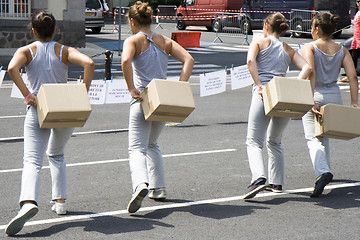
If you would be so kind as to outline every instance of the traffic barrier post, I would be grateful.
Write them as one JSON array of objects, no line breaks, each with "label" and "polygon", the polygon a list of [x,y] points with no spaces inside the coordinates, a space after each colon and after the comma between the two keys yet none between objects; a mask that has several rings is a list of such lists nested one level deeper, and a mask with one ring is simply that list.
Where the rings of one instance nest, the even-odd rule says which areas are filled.
[{"label": "traffic barrier post", "polygon": [[312,18],[318,14],[320,12],[313,10],[308,10],[292,9],[290,13],[290,28],[291,36],[300,37],[304,35],[305,34],[310,34],[311,32],[311,25],[310,23]]},{"label": "traffic barrier post", "polygon": [[244,44],[250,45],[249,44],[248,39],[247,28],[247,24],[246,17],[245,15],[241,13],[219,12],[218,14],[217,12],[214,20],[213,27],[216,32],[216,37],[214,41],[213,42],[219,41],[223,42],[221,38],[222,37],[243,37],[244,39],[243,45]]},{"label": "traffic barrier post", "polygon": [[200,47],[200,40],[201,32],[172,32],[171,39],[175,41],[180,45],[185,48]]}]

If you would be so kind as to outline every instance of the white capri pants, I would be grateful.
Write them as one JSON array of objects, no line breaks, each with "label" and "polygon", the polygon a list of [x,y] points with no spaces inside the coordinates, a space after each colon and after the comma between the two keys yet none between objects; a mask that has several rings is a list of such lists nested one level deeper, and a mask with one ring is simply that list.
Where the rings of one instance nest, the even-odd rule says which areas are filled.
[{"label": "white capri pants", "polygon": [[268,154],[268,180],[269,184],[284,185],[284,181],[285,169],[283,148],[281,143],[282,135],[290,119],[289,118],[271,117],[265,115],[263,100],[260,97],[255,87],[253,89],[252,99],[249,112],[247,135],[246,143],[247,145],[247,151],[252,178],[251,184],[259,178],[263,178],[267,179],[265,169],[265,165],[263,155],[262,153],[264,145],[265,135],[267,135],[267,139],[266,146]]},{"label": "white capri pants", "polygon": [[[316,178],[322,174],[327,172],[331,172],[330,161],[330,147],[328,138],[319,137],[315,137],[315,122],[314,113],[310,110],[304,115],[302,119],[305,136],[310,154],[310,158],[312,162],[315,173]],[[314,92],[314,100],[320,107],[329,103],[342,104],[342,99],[340,91],[337,93],[324,93]]]},{"label": "white capri pants", "polygon": [[136,101],[130,105],[129,124],[129,160],[133,191],[135,192],[137,186],[142,183],[148,183],[150,189],[165,187],[165,175],[163,159],[161,151],[157,141],[160,134],[165,125],[165,122],[147,121],[146,122],[140,101]]},{"label": "white capri pants", "polygon": [[46,152],[49,162],[52,184],[52,200],[61,199],[66,199],[66,164],[64,156],[64,149],[73,132],[73,128],[43,129],[39,127],[37,111],[35,107],[30,107],[27,111],[24,124],[24,147],[23,168],[21,186],[21,190],[19,202],[22,202],[28,200],[34,201],[38,204],[38,198],[40,174],[43,164],[43,158],[46,150]]}]

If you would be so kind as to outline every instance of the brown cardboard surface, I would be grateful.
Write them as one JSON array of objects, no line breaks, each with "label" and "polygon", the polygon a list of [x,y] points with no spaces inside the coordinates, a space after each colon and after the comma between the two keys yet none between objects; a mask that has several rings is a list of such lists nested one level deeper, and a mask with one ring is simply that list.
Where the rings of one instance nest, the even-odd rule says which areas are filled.
[{"label": "brown cardboard surface", "polygon": [[190,84],[186,82],[180,82],[170,81],[158,79],[153,79],[148,85],[141,93],[143,99],[142,104],[144,115],[146,120],[151,121],[183,122],[191,112],[195,109],[195,105],[191,89]]},{"label": "brown cardboard surface", "polygon": [[263,90],[263,97],[265,114],[269,116],[282,117],[301,118],[305,113],[311,109],[314,104],[310,81],[295,78],[283,77],[275,77],[267,84],[266,84]]},{"label": "brown cardboard surface", "polygon": [[83,84],[42,84],[37,95],[37,109],[40,128],[57,128],[80,127],[84,125],[91,112],[91,107],[85,85]]},{"label": "brown cardboard surface", "polygon": [[315,135],[321,137],[333,138],[338,139],[348,140],[360,136],[360,124],[359,126],[360,118],[360,109],[347,106],[340,105],[334,104],[326,104],[319,109],[322,114],[322,118],[315,122]]}]

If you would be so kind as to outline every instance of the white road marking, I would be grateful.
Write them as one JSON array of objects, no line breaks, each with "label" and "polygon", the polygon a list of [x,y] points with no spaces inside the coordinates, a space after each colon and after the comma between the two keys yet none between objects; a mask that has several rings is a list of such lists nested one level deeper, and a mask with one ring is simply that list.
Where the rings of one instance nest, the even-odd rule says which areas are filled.
[{"label": "white road marking", "polygon": [[[64,222],[77,221],[107,216],[112,216],[128,214],[127,210],[119,210],[115,211],[112,211],[100,213],[79,215],[80,216],[71,216],[54,218],[27,222],[24,226],[33,226],[47,224],[59,223]],[[171,209],[180,208],[198,205],[210,204],[227,202],[243,200],[244,195],[239,196],[227,197],[224,198],[210,199],[188,202],[182,203],[178,203],[163,205],[140,208],[136,213],[167,209]],[[304,188],[300,189],[288,190],[281,193],[271,193],[273,192],[265,193],[261,193],[257,194],[254,198],[260,198],[278,196],[308,192],[312,192],[314,188]],[[328,190],[335,189],[353,187],[360,186],[360,182],[353,183],[349,183],[329,185],[324,188]],[[0,229],[5,229],[8,225],[0,225]]]},{"label": "white road marking", "polygon": [[4,119],[19,118],[23,118],[26,116],[24,115],[17,115],[13,116],[0,116],[0,119]]},{"label": "white road marking", "polygon": [[[99,130],[91,131],[79,132],[75,132],[74,131],[73,136],[81,135],[94,134],[104,133],[121,132],[125,132],[129,130],[127,129],[112,129],[108,130]],[[22,136],[20,137],[16,137],[0,138],[0,142],[9,141],[22,140],[25,138]]]},{"label": "white road marking", "polygon": [[[184,156],[200,155],[205,154],[211,154],[218,153],[231,152],[238,151],[235,149],[221,149],[219,150],[200,151],[194,152],[181,153],[171,154],[167,154],[163,155],[163,158],[177,157]],[[88,162],[77,163],[67,164],[67,167],[82,166],[92,165],[103,164],[112,163],[125,162],[129,160],[130,159],[126,158],[122,159],[104,160]],[[18,169],[10,169],[0,170],[0,173],[21,172],[22,171],[22,167]],[[41,168],[45,169],[49,169],[49,166],[44,166]]]}]

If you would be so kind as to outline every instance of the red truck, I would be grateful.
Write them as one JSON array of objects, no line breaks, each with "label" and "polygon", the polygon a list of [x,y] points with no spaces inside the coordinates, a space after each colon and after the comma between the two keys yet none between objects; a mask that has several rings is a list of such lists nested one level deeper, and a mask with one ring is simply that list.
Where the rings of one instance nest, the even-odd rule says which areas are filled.
[{"label": "red truck", "polygon": [[219,19],[214,18],[220,14],[217,13],[226,12],[240,12],[240,8],[244,5],[244,0],[183,0],[180,5],[176,12],[176,17],[184,17],[177,20],[177,28],[180,30],[184,30],[188,26],[205,26],[210,31],[219,31],[222,25]]}]

